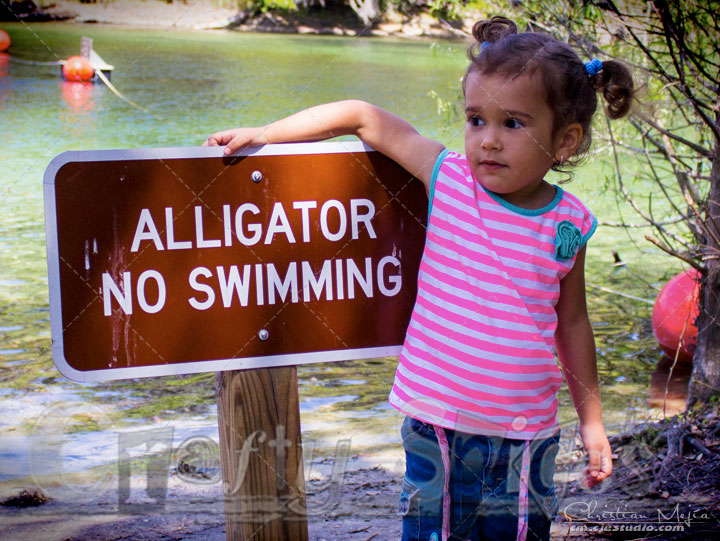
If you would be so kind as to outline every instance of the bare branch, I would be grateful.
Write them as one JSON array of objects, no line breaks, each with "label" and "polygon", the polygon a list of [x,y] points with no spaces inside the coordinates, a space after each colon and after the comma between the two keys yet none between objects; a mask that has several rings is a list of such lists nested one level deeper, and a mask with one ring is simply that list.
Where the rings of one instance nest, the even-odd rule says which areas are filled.
[{"label": "bare branch", "polygon": [[667,152],[665,146],[650,135],[648,130],[646,129],[638,122],[632,117],[630,117],[629,121],[640,133],[644,141],[648,141],[654,146],[656,147],[657,151],[668,159]]},{"label": "bare branch", "polygon": [[[653,164],[649,151],[646,155],[646,159],[654,180],[670,203],[673,208],[678,214],[682,215],[683,213],[675,203],[673,199],[668,192],[663,182],[661,181],[654,164]],[[643,138],[643,144],[647,150],[646,144],[646,140],[647,139]]]},{"label": "bare branch", "polygon": [[[683,189],[683,194],[685,197],[686,201],[693,212],[697,221],[696,226],[712,239],[716,245],[720,245],[720,237],[717,232],[719,230],[715,221],[709,214],[707,220],[707,222],[703,217],[702,213],[696,202],[688,190]],[[710,222],[716,227],[710,227]]]},{"label": "bare branch", "polygon": [[[664,228],[660,227],[655,227],[656,231],[660,234],[662,239],[666,246],[670,246],[670,243],[667,238]],[[653,224],[657,223],[652,213],[652,193],[650,193],[648,197],[648,214],[652,220]],[[687,244],[683,244],[688,248],[689,247]]]},{"label": "bare branch", "polygon": [[695,260],[692,255],[687,253],[679,252],[669,247],[664,245],[659,241],[648,235],[644,238],[653,244],[666,253],[672,256],[684,261],[690,265],[697,270],[701,272],[703,271],[702,265]]},{"label": "bare branch", "polygon": [[[678,24],[674,18],[669,5],[665,0],[654,0],[653,3],[657,10],[665,30],[665,38],[670,45],[670,40],[676,43],[679,53],[681,59],[688,57],[699,72],[712,81],[718,82],[711,74],[707,72],[702,62],[707,62],[714,66],[706,55],[699,55],[687,46],[688,42],[684,33],[684,29],[682,24]],[[682,79],[685,80],[684,74]]]},{"label": "bare branch", "polygon": [[[619,147],[636,154],[639,154],[645,156],[646,152],[641,148],[632,146],[626,143],[618,141],[617,144]],[[652,152],[655,154],[665,155],[663,153],[657,150]],[[648,155],[651,151],[648,151],[647,153]]]},{"label": "bare branch", "polygon": [[675,110],[679,111],[685,121],[689,124],[697,125],[699,122],[689,119],[685,109],[678,98],[675,92],[670,91],[668,94],[675,104],[677,109]]},{"label": "bare branch", "polygon": [[713,154],[711,150],[707,149],[673,133],[673,132],[662,127],[651,119],[646,115],[638,111],[632,113],[643,122],[649,125],[662,134],[686,146],[708,158],[712,158]]},{"label": "bare branch", "polygon": [[611,142],[613,146],[613,154],[617,176],[617,179],[621,192],[626,200],[639,216],[640,216],[655,228],[661,235],[669,237],[680,244],[688,246],[684,241],[668,231],[659,223],[655,221],[652,217],[647,215],[637,204],[632,196],[627,190],[622,179],[622,175],[616,148],[615,140],[609,120],[610,119],[606,119]]},{"label": "bare branch", "polygon": [[693,108],[703,121],[713,132],[716,138],[720,139],[720,130],[710,117],[709,118],[699,105],[699,101],[686,84],[683,78],[682,69],[677,65],[677,61],[672,54],[672,42],[668,42],[670,49],[670,55],[678,73],[677,77],[672,75],[665,69],[663,64],[648,49],[637,35],[629,26],[624,26],[633,38],[636,44],[643,52],[646,56],[655,66],[658,76],[669,82],[680,82],[682,88],[682,92],[688,99]]},{"label": "bare branch", "polygon": [[[607,221],[599,220],[597,225],[603,226],[621,228],[628,228],[632,229],[637,228],[643,228],[654,227],[654,225],[650,223],[630,224],[622,222],[611,222]],[[657,223],[664,226],[669,225],[685,222],[688,218],[687,216],[680,216],[670,220],[663,221]]]}]

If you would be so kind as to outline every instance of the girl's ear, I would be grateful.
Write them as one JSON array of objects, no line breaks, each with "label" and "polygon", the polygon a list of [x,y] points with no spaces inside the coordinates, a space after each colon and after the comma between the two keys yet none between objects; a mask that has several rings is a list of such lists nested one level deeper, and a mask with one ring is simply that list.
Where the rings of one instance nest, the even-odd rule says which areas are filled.
[{"label": "girl's ear", "polygon": [[554,156],[555,161],[560,163],[571,157],[575,152],[582,140],[583,134],[583,130],[581,124],[576,122],[569,125],[559,132],[557,139],[557,146],[555,150]]}]

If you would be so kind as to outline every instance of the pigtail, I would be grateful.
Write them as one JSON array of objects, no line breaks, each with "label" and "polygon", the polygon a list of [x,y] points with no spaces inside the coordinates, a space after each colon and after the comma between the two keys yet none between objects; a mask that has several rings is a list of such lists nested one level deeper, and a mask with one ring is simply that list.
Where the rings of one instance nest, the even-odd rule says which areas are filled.
[{"label": "pigtail", "polygon": [[508,35],[517,33],[517,27],[515,23],[509,19],[501,16],[495,16],[488,20],[477,21],[473,26],[472,33],[478,43],[486,42],[490,43],[498,41]]},{"label": "pigtail", "polygon": [[602,69],[595,74],[589,76],[591,84],[595,90],[601,93],[606,102],[605,111],[610,119],[617,119],[623,117],[629,112],[635,92],[634,85],[631,73],[625,65],[617,61],[612,60],[602,61]]},{"label": "pigtail", "polygon": [[494,43],[509,35],[516,34],[517,30],[516,24],[508,18],[500,16],[495,16],[490,19],[478,21],[473,25],[472,34],[476,41],[471,46],[468,50],[468,56],[473,61],[479,56],[486,44]]}]

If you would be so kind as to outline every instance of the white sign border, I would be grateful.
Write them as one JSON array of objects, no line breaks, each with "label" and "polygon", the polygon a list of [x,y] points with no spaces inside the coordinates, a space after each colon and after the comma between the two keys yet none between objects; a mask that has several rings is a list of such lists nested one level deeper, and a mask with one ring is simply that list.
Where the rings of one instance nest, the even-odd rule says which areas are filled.
[{"label": "white sign border", "polygon": [[60,263],[58,243],[55,180],[58,171],[67,163],[107,161],[234,157],[239,156],[262,156],[375,152],[372,148],[359,141],[275,144],[243,149],[237,153],[227,156],[223,153],[223,147],[188,147],[66,151],[53,158],[45,170],[43,183],[50,311],[52,354],[55,365],[62,374],[71,380],[81,383],[137,378],[283,366],[395,356],[400,353],[401,345],[369,348],[337,350],[205,361],[191,361],[172,364],[80,371],[70,366],[65,357],[62,330],[62,303],[60,287]]}]

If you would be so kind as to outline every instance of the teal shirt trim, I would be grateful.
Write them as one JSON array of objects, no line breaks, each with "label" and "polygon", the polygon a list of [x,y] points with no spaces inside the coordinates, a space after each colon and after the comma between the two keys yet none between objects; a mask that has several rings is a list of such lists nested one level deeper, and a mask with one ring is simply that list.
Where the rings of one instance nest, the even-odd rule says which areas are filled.
[{"label": "teal shirt trim", "polygon": [[510,203],[497,194],[488,190],[482,185],[481,186],[489,196],[504,207],[518,214],[529,216],[539,216],[551,210],[561,202],[564,192],[559,186],[554,185],[555,191],[555,195],[551,202],[539,209],[526,209]]},{"label": "teal shirt trim", "polygon": [[590,229],[587,234],[586,234],[582,237],[581,248],[585,245],[595,232],[597,228],[598,224],[598,222],[597,218],[593,216],[593,221]]},{"label": "teal shirt trim", "polygon": [[433,201],[436,181],[438,176],[441,165],[449,151],[449,150],[445,148],[441,151],[436,160],[432,173],[431,180],[428,192],[428,222],[432,209]]}]

